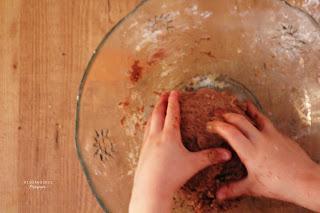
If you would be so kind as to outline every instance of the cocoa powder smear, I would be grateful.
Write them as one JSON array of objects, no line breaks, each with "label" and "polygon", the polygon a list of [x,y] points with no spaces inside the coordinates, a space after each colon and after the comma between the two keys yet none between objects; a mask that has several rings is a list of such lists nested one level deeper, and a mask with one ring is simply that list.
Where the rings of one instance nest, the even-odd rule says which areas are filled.
[{"label": "cocoa powder smear", "polygon": [[131,67],[130,76],[130,81],[133,83],[135,83],[140,80],[140,79],[142,75],[142,73],[143,67],[139,65],[140,61],[138,60],[134,61],[134,62]]},{"label": "cocoa powder smear", "polygon": [[218,92],[215,90],[207,88],[203,88],[193,92],[180,92],[181,126],[181,133],[184,146],[190,151],[194,152],[210,148],[218,147],[222,147],[231,151],[232,155],[232,159],[224,164],[210,166],[201,171],[189,180],[182,188],[180,193],[188,203],[190,205],[194,208],[195,212],[209,212],[215,209],[227,209],[234,205],[237,201],[229,201],[219,204],[215,196],[217,189],[221,186],[228,183],[242,179],[247,175],[247,171],[237,155],[228,144],[227,142],[217,135],[208,132],[206,128],[208,122],[216,120],[223,120],[222,115],[227,112],[232,112],[241,114],[247,117],[252,122],[246,113],[247,109],[247,103],[241,102],[234,96],[225,92]]}]

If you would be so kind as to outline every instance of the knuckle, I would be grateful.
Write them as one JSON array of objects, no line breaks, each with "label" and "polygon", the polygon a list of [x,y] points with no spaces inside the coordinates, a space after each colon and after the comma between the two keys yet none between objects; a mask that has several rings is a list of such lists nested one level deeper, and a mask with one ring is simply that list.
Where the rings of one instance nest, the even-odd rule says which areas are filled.
[{"label": "knuckle", "polygon": [[180,130],[180,120],[179,116],[173,115],[173,116],[169,118],[167,123],[166,125],[166,129],[171,130],[177,131]]},{"label": "knuckle", "polygon": [[180,119],[178,115],[174,115],[172,119],[172,126],[175,128],[179,127],[180,121]]},{"label": "knuckle", "polygon": [[226,185],[226,188],[227,192],[231,193],[234,192],[234,185],[233,184],[230,184]]},{"label": "knuckle", "polygon": [[159,114],[159,107],[157,106],[153,109],[151,117],[151,120],[156,116]]},{"label": "knuckle", "polygon": [[156,133],[152,132],[151,132],[146,136],[146,140],[155,140],[159,137],[158,136]]},{"label": "knuckle", "polygon": [[217,163],[218,159],[217,158],[217,152],[214,150],[206,150],[208,151],[204,151],[204,155],[203,155],[207,161],[208,159],[209,161],[209,162],[213,164]]},{"label": "knuckle", "polygon": [[169,105],[171,106],[175,105],[175,98],[171,96],[170,96],[168,100]]},{"label": "knuckle", "polygon": [[176,104],[178,103],[172,102],[169,107],[170,109],[173,114],[177,114],[179,109],[178,105]]},{"label": "knuckle", "polygon": [[234,119],[235,122],[239,123],[243,123],[247,121],[247,120],[244,116],[239,114],[235,114],[233,119]]},{"label": "knuckle", "polygon": [[226,188],[225,192],[227,196],[227,197],[231,197],[235,195],[236,190],[235,189],[235,185],[233,184],[227,184],[225,190]]},{"label": "knuckle", "polygon": [[263,126],[262,129],[272,130],[276,130],[275,126],[273,124],[269,119],[264,117],[263,119],[262,117],[262,122]]},{"label": "knuckle", "polygon": [[264,114],[260,112],[259,113],[257,116],[257,120],[258,119],[265,123],[271,123],[270,119]]},{"label": "knuckle", "polygon": [[244,122],[246,119],[243,115],[238,114],[234,113],[230,113],[228,114],[227,115],[227,119],[236,123]]},{"label": "knuckle", "polygon": [[232,137],[236,138],[241,137],[241,133],[234,127],[230,125],[226,125],[224,128],[225,131]]},{"label": "knuckle", "polygon": [[256,183],[248,180],[247,182],[247,186],[245,190],[245,193],[248,195],[254,195],[257,193],[255,192],[257,188]]},{"label": "knuckle", "polygon": [[164,131],[164,134],[162,134],[166,137],[172,138],[173,137],[177,136],[178,132],[176,128],[168,127],[170,128],[166,128],[162,131]]},{"label": "knuckle", "polygon": [[211,163],[209,155],[209,153],[208,153],[204,151],[200,153],[192,153],[192,155],[194,156],[196,163],[197,161],[200,165],[204,165],[208,163],[209,162]]}]

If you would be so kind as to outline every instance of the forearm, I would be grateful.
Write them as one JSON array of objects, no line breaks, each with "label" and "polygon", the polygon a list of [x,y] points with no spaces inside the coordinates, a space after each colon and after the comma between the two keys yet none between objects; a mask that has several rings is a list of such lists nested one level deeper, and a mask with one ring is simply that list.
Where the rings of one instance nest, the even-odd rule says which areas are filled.
[{"label": "forearm", "polygon": [[312,170],[307,171],[301,178],[297,178],[296,184],[293,186],[295,191],[287,200],[296,204],[317,212],[320,212],[320,165],[316,165],[314,169]]},{"label": "forearm", "polygon": [[170,203],[166,202],[150,200],[151,199],[145,199],[143,200],[137,201],[137,200],[130,202],[129,211],[129,213],[150,213],[157,212],[170,213],[172,209],[171,201]]}]

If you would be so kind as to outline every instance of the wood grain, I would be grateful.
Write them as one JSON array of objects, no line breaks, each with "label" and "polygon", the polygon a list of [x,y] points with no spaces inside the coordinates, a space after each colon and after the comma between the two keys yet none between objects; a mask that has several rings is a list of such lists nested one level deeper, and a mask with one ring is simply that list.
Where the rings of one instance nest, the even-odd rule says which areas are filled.
[{"label": "wood grain", "polygon": [[[0,0],[0,155],[0,212],[102,212],[89,188],[76,155],[74,140],[74,125],[77,90],[84,70],[94,50],[104,35],[119,19],[125,15],[137,4],[139,0],[59,0],[55,1],[43,0]],[[51,184],[47,184],[45,189],[32,189],[26,181],[51,181]],[[319,7],[310,9],[311,13],[318,14]],[[299,3],[304,1],[290,1],[302,7]]]},{"label": "wood grain", "polygon": [[[74,140],[74,125],[77,89],[84,70],[94,50],[106,32],[121,18],[125,15],[137,4],[139,0],[61,0],[57,1],[41,0],[1,0],[0,5],[0,121],[0,168],[2,172],[0,180],[0,212],[102,212],[89,188],[76,155]],[[25,181],[50,181],[50,184],[45,184],[45,189],[30,188],[30,183]]]}]

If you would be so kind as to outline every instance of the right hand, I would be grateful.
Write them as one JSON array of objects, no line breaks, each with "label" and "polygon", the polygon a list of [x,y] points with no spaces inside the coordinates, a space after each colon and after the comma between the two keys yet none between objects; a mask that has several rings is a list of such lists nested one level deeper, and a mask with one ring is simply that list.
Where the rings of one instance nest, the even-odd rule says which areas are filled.
[{"label": "right hand", "polygon": [[[294,202],[298,204],[318,210],[320,206],[320,201],[317,201],[316,207],[300,202],[310,202],[310,197],[312,196],[319,198],[320,184],[320,170],[318,165],[310,159],[310,158],[298,144],[279,132],[267,118],[250,102],[248,108],[249,114],[257,123],[257,127],[251,124],[244,116],[233,113],[227,113],[223,115],[226,122],[218,121],[209,122],[207,126],[208,132],[217,133],[227,141],[237,153],[241,160],[247,168],[248,176],[244,179],[224,186],[219,189],[217,193],[218,200],[222,200],[244,195],[261,196]],[[314,182],[313,186],[308,185],[308,181]]]},{"label": "right hand", "polygon": [[180,130],[180,116],[179,93],[173,90],[170,95],[166,93],[162,95],[158,103],[155,107],[151,116],[146,126],[143,145],[140,153],[138,165],[135,174],[130,204],[129,212],[171,212],[174,193],[193,176],[201,170],[211,165],[228,161],[231,157],[231,153],[227,150],[222,148],[213,148],[196,152],[191,152],[185,148],[182,142]]}]

